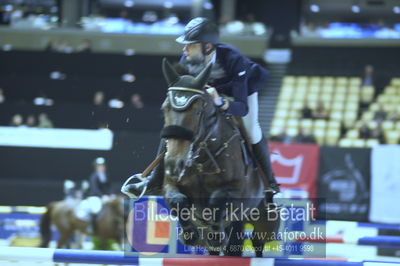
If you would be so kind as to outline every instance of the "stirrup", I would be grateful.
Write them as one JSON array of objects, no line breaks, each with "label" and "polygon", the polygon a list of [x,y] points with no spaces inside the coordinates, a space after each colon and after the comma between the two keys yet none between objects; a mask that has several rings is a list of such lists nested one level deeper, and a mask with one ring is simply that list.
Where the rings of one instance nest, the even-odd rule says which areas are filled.
[{"label": "stirrup", "polygon": [[[270,186],[266,189],[263,191],[267,194],[268,193],[270,193],[272,197],[276,195],[276,194],[280,194],[281,192],[279,186],[281,185],[277,183],[272,183],[272,186]],[[276,188],[278,189],[275,189]]]},{"label": "stirrup", "polygon": [[127,186],[130,181],[136,178],[136,179],[140,180],[140,182],[146,181],[147,179],[147,178],[140,176],[140,177],[135,174],[128,178],[124,183],[121,188],[121,192],[126,195],[131,199],[134,201],[136,201],[140,199],[145,193],[147,190],[147,181],[142,191],[139,196],[136,195],[132,193],[130,193],[128,189],[126,189]]}]

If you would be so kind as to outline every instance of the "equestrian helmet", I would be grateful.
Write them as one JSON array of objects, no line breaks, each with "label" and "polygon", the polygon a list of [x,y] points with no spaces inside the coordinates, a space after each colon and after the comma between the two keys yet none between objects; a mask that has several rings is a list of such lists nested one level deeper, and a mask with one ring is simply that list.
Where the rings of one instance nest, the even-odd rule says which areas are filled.
[{"label": "equestrian helmet", "polygon": [[177,42],[182,44],[203,43],[212,43],[214,44],[218,42],[219,37],[219,33],[218,26],[214,23],[208,19],[203,17],[198,17],[193,19],[186,25],[184,30],[184,34],[180,36],[176,39]]},{"label": "equestrian helmet", "polygon": [[103,157],[99,157],[97,158],[93,161],[93,165],[105,165],[106,163],[105,159]]}]

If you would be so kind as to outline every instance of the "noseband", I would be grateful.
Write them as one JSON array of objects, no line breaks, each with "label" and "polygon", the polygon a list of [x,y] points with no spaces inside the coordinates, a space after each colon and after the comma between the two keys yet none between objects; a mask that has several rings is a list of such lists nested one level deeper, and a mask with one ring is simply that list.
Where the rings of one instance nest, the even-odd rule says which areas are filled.
[{"label": "noseband", "polygon": [[193,142],[194,138],[194,134],[193,131],[184,127],[176,125],[172,125],[170,126],[164,127],[161,132],[161,138],[167,138],[165,139],[172,138],[186,140],[192,142]]}]

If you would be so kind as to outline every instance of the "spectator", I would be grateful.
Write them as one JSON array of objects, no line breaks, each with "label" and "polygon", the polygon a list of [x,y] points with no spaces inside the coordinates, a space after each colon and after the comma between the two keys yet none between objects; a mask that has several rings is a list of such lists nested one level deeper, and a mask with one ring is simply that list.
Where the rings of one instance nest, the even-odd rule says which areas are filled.
[{"label": "spectator", "polygon": [[301,111],[301,117],[304,119],[312,119],[313,117],[313,112],[311,108],[310,109],[309,105],[307,101],[305,101],[304,106]]},{"label": "spectator", "polygon": [[384,121],[385,120],[387,116],[387,112],[384,109],[383,105],[381,104],[378,105],[378,109],[375,113],[374,116],[374,120],[378,122]]},{"label": "spectator", "polygon": [[273,141],[285,143],[292,143],[293,141],[293,137],[289,136],[287,133],[287,132],[286,128],[282,128],[281,132],[277,135],[270,138],[272,142]]},{"label": "spectator", "polygon": [[86,39],[84,40],[77,46],[76,51],[78,53],[91,53],[92,51],[92,44],[90,40]]},{"label": "spectator", "polygon": [[362,83],[363,86],[374,86],[374,69],[372,65],[366,65],[364,69],[364,73]]},{"label": "spectator", "polygon": [[316,141],[315,137],[310,130],[302,129],[301,128],[298,134],[295,138],[294,141],[300,143],[316,143]]},{"label": "spectator", "polygon": [[119,97],[115,97],[115,98],[109,100],[108,102],[108,106],[111,108],[119,109],[124,107],[124,103]]},{"label": "spectator", "polygon": [[320,35],[320,31],[321,31],[319,27],[318,27],[313,23],[310,22],[306,24],[302,22],[300,30],[302,36],[307,37],[319,37]]},{"label": "spectator", "polygon": [[248,12],[250,13],[246,13],[243,20],[244,23],[255,23],[257,20],[254,14],[255,13]]},{"label": "spectator", "polygon": [[98,92],[95,92],[93,99],[93,103],[95,106],[99,106],[100,107],[104,106],[105,97],[104,92],[100,91],[96,91]]},{"label": "spectator", "polygon": [[51,120],[48,117],[46,113],[41,113],[40,115],[39,113],[38,121],[39,119],[38,127],[41,128],[53,128],[53,124]]},{"label": "spectator", "polygon": [[61,53],[65,53],[69,54],[73,52],[73,48],[70,45],[68,41],[64,40],[64,42],[63,40],[59,46],[58,45],[57,51]]},{"label": "spectator", "polygon": [[131,83],[135,81],[136,79],[135,75],[130,71],[131,72],[126,73],[122,75],[122,80],[125,82]]},{"label": "spectator", "polygon": [[50,52],[50,53],[54,52],[58,52],[57,42],[53,40],[50,40],[45,48],[45,52]]},{"label": "spectator", "polygon": [[35,105],[41,105],[52,106],[54,103],[54,101],[46,96],[44,92],[41,89],[38,94],[40,95],[33,99],[33,101]]},{"label": "spectator", "polygon": [[3,88],[0,87],[0,104],[5,102],[5,97]]},{"label": "spectator", "polygon": [[385,144],[384,131],[382,127],[382,121],[377,121],[377,125],[375,129],[371,130],[371,137],[379,140],[380,144]]},{"label": "spectator", "polygon": [[32,114],[28,115],[28,116],[26,120],[26,125],[29,127],[36,127],[37,125],[36,117]]},{"label": "spectator", "polygon": [[328,112],[325,107],[323,102],[321,101],[319,101],[316,108],[312,114],[313,118],[318,119],[327,119],[328,117]]},{"label": "spectator", "polygon": [[144,106],[144,104],[141,98],[140,94],[136,93],[131,96],[131,102],[132,106],[136,109],[142,109]]},{"label": "spectator", "polygon": [[92,127],[97,129],[100,128],[108,128],[108,123],[106,118],[107,116],[107,111],[105,99],[105,95],[103,91],[96,91],[94,95],[93,100],[93,104],[94,106],[92,110],[93,122]]},{"label": "spectator", "polygon": [[0,24],[5,25],[9,25],[11,23],[12,11],[12,7],[11,9],[4,5],[5,6],[0,6]]},{"label": "spectator", "polygon": [[24,126],[23,122],[23,118],[21,114],[16,114],[12,117],[11,121],[10,126],[17,127]]},{"label": "spectator", "polygon": [[11,18],[10,16],[11,21],[10,21],[12,26],[13,25],[14,25],[23,18],[24,14],[23,10],[19,7],[18,6],[14,8],[11,14]]},{"label": "spectator", "polygon": [[96,127],[98,129],[109,129],[110,127],[109,122],[107,121],[98,121]]},{"label": "spectator", "polygon": [[366,122],[364,121],[363,121],[359,129],[359,137],[362,139],[369,139],[371,136],[371,132]]},{"label": "spectator", "polygon": [[400,114],[398,108],[397,110],[393,110],[388,116],[388,119],[393,122],[396,122],[400,120]]},{"label": "spectator", "polygon": [[124,10],[121,11],[119,15],[119,17],[125,20],[129,21],[130,19],[130,17],[128,11],[124,9]]}]

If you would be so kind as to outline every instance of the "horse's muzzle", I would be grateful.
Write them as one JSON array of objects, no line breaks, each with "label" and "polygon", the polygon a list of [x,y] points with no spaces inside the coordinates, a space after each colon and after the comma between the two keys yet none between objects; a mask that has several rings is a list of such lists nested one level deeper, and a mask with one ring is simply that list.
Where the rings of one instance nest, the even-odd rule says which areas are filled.
[{"label": "horse's muzzle", "polygon": [[186,166],[186,160],[182,159],[167,159],[165,162],[165,173],[170,176],[179,178],[183,173],[184,170]]}]

